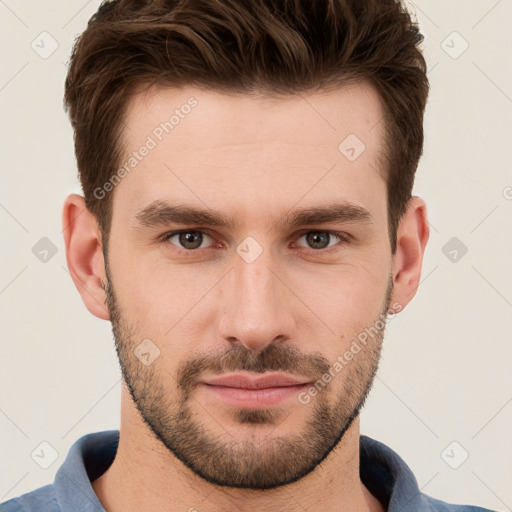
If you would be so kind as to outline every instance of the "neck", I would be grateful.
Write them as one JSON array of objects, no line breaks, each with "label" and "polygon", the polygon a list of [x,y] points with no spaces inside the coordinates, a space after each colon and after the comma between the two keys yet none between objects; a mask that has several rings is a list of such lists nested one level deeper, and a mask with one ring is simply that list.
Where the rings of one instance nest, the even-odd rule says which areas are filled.
[{"label": "neck", "polygon": [[139,417],[137,412],[123,400],[119,445],[114,462],[105,473],[92,483],[93,489],[107,512],[137,512],[186,510],[192,512],[216,512],[225,511],[250,512],[257,510],[288,512],[303,510],[313,510],[355,512],[384,512],[382,506],[361,482],[359,474],[359,418],[356,418],[337,446],[315,470],[297,482],[269,490],[249,490],[216,486],[204,480],[189,469],[156,439]]}]

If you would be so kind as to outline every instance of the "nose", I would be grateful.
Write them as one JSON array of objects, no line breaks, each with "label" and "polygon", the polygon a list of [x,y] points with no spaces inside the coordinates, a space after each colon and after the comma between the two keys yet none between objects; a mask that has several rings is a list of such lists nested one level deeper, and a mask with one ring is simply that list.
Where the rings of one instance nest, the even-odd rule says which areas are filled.
[{"label": "nose", "polygon": [[293,293],[287,288],[284,274],[278,270],[271,257],[264,252],[253,263],[248,263],[236,255],[234,259],[234,267],[228,275],[222,289],[223,312],[219,321],[219,332],[222,337],[233,344],[242,344],[248,349],[258,352],[262,350],[271,343],[295,337],[294,331],[295,323],[292,309],[293,305],[292,300]]}]

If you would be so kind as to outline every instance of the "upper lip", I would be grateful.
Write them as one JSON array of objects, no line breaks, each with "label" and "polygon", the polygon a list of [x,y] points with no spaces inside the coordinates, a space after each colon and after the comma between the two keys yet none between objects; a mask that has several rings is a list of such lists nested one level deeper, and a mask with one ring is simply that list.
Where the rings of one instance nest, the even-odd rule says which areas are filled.
[{"label": "upper lip", "polygon": [[263,375],[255,377],[250,377],[243,374],[230,374],[203,380],[202,382],[209,385],[222,386],[235,388],[254,389],[260,389],[274,387],[286,387],[306,384],[310,381],[282,374]]}]

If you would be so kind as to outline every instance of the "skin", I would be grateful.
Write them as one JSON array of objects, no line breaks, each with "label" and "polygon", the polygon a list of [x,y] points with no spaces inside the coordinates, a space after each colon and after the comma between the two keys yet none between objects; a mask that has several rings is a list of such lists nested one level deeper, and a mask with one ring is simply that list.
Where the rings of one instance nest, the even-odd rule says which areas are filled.
[{"label": "skin", "polygon": [[[294,398],[272,407],[247,410],[228,405],[198,385],[198,379],[215,375],[215,368],[241,368],[242,362],[258,363],[297,376],[306,376],[313,382],[347,350],[359,333],[376,322],[383,312],[399,313],[414,296],[420,280],[422,260],[429,234],[425,201],[413,196],[399,225],[397,251],[392,255],[388,234],[386,184],[378,165],[384,137],[383,109],[378,95],[370,85],[363,83],[332,91],[270,99],[259,96],[227,95],[195,88],[154,88],[133,98],[127,109],[125,140],[128,154],[138,149],[157,126],[192,96],[199,104],[115,187],[107,270],[98,223],[77,194],[70,195],[64,204],[63,219],[68,268],[88,310],[100,319],[111,320],[124,377],[119,449],[112,465],[92,486],[108,512],[187,510],[209,511],[286,511],[304,510],[384,511],[359,478],[359,410],[371,386],[378,362],[383,329],[306,405]],[[233,216],[239,224],[233,228],[171,223],[150,228],[137,223],[136,214],[156,200],[189,205]],[[275,222],[296,209],[333,203],[346,202],[362,207],[372,215],[369,221],[330,222],[290,228]],[[177,252],[186,250],[177,236],[163,241],[162,235],[182,228],[206,233],[200,248],[186,257]],[[348,161],[337,146],[351,132],[364,142],[366,149],[355,161]],[[349,233],[350,240],[328,239],[329,255],[312,245],[306,233],[327,231]],[[151,365],[143,365],[132,352],[146,338],[161,350]],[[249,264],[235,250],[250,235],[264,251]],[[272,478],[264,490],[253,488],[265,479],[257,471],[259,464]],[[208,452],[225,454],[214,463],[207,461]],[[183,369],[192,370],[185,394]],[[228,485],[242,472],[242,486]],[[203,443],[196,452],[192,443],[199,438]],[[188,420],[180,420],[179,412],[188,411]],[[186,430],[199,426],[202,434]],[[171,439],[181,429],[181,439]]]}]

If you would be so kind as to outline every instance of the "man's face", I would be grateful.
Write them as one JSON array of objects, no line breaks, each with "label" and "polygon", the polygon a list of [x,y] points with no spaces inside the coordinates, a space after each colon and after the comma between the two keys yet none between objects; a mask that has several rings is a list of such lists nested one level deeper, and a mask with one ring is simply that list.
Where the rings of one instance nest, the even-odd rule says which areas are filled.
[{"label": "man's face", "polygon": [[[204,479],[222,485],[258,489],[287,484],[309,473],[331,452],[357,415],[369,391],[378,363],[383,334],[382,321],[391,300],[392,284],[390,277],[392,258],[388,236],[386,186],[378,159],[383,148],[382,106],[374,89],[363,84],[335,91],[270,100],[248,95],[226,95],[194,89],[158,89],[134,99],[127,110],[125,139],[128,158],[138,150],[137,165],[115,186],[108,254],[108,304],[124,379],[145,424],[174,455]],[[289,387],[266,382],[264,391],[241,389],[210,384],[215,377],[239,375],[255,378],[268,375],[293,376],[300,385]],[[232,221],[232,225],[211,224],[204,219],[172,220],[165,205],[199,209]],[[341,205],[339,219],[295,218],[302,209],[327,208],[331,213]],[[179,120],[167,134],[160,126],[178,109]],[[181,108],[192,96],[197,102],[193,108]],[[371,328],[364,344],[360,334]],[[316,392],[309,391],[317,381]]]}]

